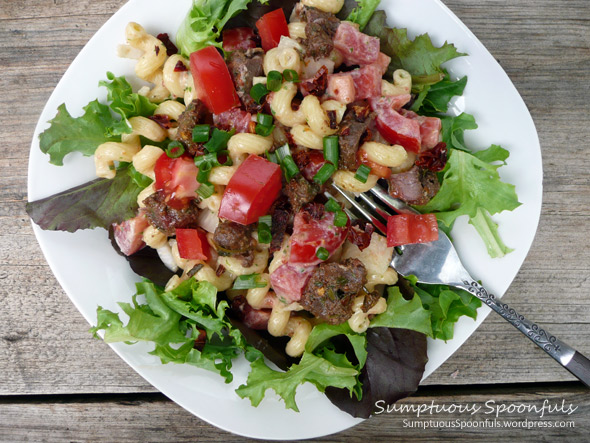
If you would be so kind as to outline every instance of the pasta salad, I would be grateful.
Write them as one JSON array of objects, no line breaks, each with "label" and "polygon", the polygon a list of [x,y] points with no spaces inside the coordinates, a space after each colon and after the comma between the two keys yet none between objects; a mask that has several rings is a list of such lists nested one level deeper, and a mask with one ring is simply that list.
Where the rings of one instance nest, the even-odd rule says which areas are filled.
[{"label": "pasta salad", "polygon": [[[103,330],[105,342],[148,340],[156,344],[152,352],[164,363],[186,363],[217,372],[230,382],[232,360],[242,353],[251,363],[250,376],[236,393],[257,406],[269,388],[281,395],[287,407],[297,410],[295,392],[300,383],[311,382],[341,408],[356,416],[368,417],[374,411],[376,396],[390,403],[416,390],[426,363],[426,337],[450,340],[456,320],[463,315],[475,318],[480,302],[471,295],[442,286],[423,287],[410,279],[401,279],[389,265],[396,245],[436,239],[438,225],[449,230],[458,216],[468,215],[494,257],[508,253],[489,215],[519,206],[513,186],[500,182],[496,169],[509,153],[497,145],[473,154],[464,144],[463,130],[476,128],[472,115],[446,116],[450,99],[461,94],[468,79],[452,79],[441,65],[460,54],[452,44],[435,47],[426,34],[410,41],[403,29],[388,28],[376,1],[349,2],[308,0],[263,4],[247,1],[195,0],[174,41],[168,34],[149,33],[138,23],[128,23],[118,55],[136,60],[135,73],[146,85],[134,92],[126,79],[109,72],[100,86],[107,88],[107,103],[90,102],[81,117],[73,118],[62,104],[39,144],[57,166],[70,151],[94,156],[97,180],[26,206],[30,216],[44,229],[72,231],[98,227],[108,229],[113,245],[144,278],[131,302],[119,304],[129,319],[125,325],[117,313],[98,307],[96,333]],[[353,193],[365,192],[381,181],[391,194],[424,212],[415,218],[396,219],[386,237],[353,216],[330,189],[333,184]],[[271,369],[265,357],[284,371]]]}]

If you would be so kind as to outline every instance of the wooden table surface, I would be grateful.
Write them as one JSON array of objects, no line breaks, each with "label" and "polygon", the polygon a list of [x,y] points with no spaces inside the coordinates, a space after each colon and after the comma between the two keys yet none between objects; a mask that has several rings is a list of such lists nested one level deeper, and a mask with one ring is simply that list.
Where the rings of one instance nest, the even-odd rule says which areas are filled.
[{"label": "wooden table surface", "polygon": [[[103,343],[90,337],[88,326],[56,281],[40,251],[25,212],[28,153],[35,124],[49,95],[81,47],[126,0],[0,0],[0,86],[2,105],[0,115],[0,333],[0,441],[32,440],[157,441],[226,441],[242,439],[208,425],[165,398],[124,363]],[[590,10],[587,0],[449,0],[445,2],[485,45],[508,73],[532,114],[541,140],[544,169],[542,214],[534,245],[504,300],[582,352],[590,356],[590,239],[588,228],[590,205]],[[479,405],[483,409],[474,415],[441,413],[426,417],[438,420],[486,420],[485,404],[514,405],[572,404],[573,413],[546,413],[544,419],[566,423],[567,428],[544,428],[520,429],[475,427],[473,423],[463,430],[442,425],[424,429],[410,428],[415,412],[381,414],[346,432],[320,439],[324,441],[354,441],[479,439],[493,441],[516,435],[525,440],[588,440],[590,400],[587,389],[503,320],[492,314],[463,347],[423,383],[416,395],[400,403],[408,405],[436,404]],[[519,421],[538,421],[539,415],[521,410],[499,416]]]}]

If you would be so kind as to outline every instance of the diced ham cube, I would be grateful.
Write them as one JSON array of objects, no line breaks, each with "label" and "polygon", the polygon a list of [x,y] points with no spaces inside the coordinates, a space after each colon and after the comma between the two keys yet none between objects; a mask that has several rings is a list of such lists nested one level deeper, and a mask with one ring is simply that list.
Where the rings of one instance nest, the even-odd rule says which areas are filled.
[{"label": "diced ham cube", "polygon": [[283,299],[288,303],[299,301],[302,295],[303,290],[312,273],[314,266],[303,266],[286,263],[278,267],[270,276],[270,281],[271,285],[279,299]]},{"label": "diced ham cube", "polygon": [[343,21],[338,27],[334,39],[334,46],[341,54],[343,58],[343,62],[347,65],[368,65],[373,63],[378,59],[380,52],[380,42],[379,38],[370,36],[361,32],[350,22]]},{"label": "diced ham cube", "polygon": [[368,99],[373,97],[377,97],[381,95],[382,76],[380,67],[374,65],[369,65],[349,72],[355,84],[356,96],[356,100]]},{"label": "diced ham cube", "polygon": [[386,74],[388,68],[391,61],[391,57],[390,57],[385,54],[381,52],[380,52],[377,59],[373,64],[374,65],[380,68],[382,76]]},{"label": "diced ham cube", "polygon": [[255,309],[249,305],[245,297],[239,296],[232,300],[232,309],[242,320],[247,327],[254,330],[266,330],[271,313],[271,309]]},{"label": "diced ham cube", "polygon": [[398,111],[411,100],[411,94],[400,94],[400,95],[381,97],[375,97],[370,100],[372,109],[378,106],[381,106],[393,109]]},{"label": "diced ham cube", "polygon": [[249,112],[245,111],[238,107],[236,107],[219,114],[214,114],[213,116],[214,124],[225,130],[229,130],[233,128],[239,133],[249,132],[249,128],[252,116]]},{"label": "diced ham cube", "polygon": [[371,107],[377,115],[376,121],[376,126],[380,133],[389,143],[402,145],[407,150],[412,152],[419,153],[421,149],[421,139],[420,124],[415,120],[400,115],[393,107],[395,102],[394,97],[381,97],[370,101]]},{"label": "diced ham cube", "polygon": [[356,97],[355,83],[351,74],[349,73],[341,73],[335,74],[328,75],[328,84],[326,92],[328,97],[337,100],[342,103],[347,104],[354,102]]},{"label": "diced ham cube", "polygon": [[114,232],[114,238],[122,253],[128,256],[133,254],[145,246],[143,239],[143,232],[149,225],[147,219],[143,213],[133,218],[126,220],[119,224],[113,224]]},{"label": "diced ham cube", "polygon": [[440,135],[442,127],[442,123],[440,119],[436,117],[421,116],[412,111],[406,110],[401,110],[400,114],[407,118],[417,121],[420,125],[421,143],[422,150],[428,150],[433,148],[440,142]]}]

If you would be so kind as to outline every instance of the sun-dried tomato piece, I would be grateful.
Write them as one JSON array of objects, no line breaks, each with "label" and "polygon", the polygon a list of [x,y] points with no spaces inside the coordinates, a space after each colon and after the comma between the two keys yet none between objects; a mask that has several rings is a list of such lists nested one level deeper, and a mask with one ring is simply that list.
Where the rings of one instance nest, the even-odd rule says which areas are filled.
[{"label": "sun-dried tomato piece", "polygon": [[435,146],[429,150],[421,152],[415,164],[420,168],[427,169],[434,172],[438,172],[443,170],[446,164],[447,160],[447,152],[446,143],[440,142]]},{"label": "sun-dried tomato piece", "polygon": [[157,35],[157,39],[161,41],[164,46],[165,46],[167,51],[167,55],[170,56],[178,53],[178,49],[170,39],[168,34],[166,33],[161,33]]}]

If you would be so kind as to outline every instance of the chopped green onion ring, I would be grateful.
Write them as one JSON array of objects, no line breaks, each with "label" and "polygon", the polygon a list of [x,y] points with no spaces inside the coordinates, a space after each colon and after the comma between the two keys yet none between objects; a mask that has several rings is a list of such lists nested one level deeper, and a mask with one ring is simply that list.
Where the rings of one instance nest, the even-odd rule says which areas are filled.
[{"label": "chopped green onion ring", "polygon": [[169,143],[167,148],[165,152],[166,152],[167,156],[171,158],[177,158],[181,156],[184,152],[185,150],[183,144],[178,141],[173,141]]},{"label": "chopped green onion ring", "polygon": [[333,164],[329,163],[325,163],[320,169],[313,177],[313,181],[321,185],[323,185],[333,174],[336,170],[336,168]]},{"label": "chopped green onion ring", "polygon": [[254,85],[253,85],[251,89],[250,90],[250,95],[256,102],[256,103],[260,104],[263,98],[270,92],[268,88],[262,83],[258,83]]},{"label": "chopped green onion ring", "polygon": [[357,170],[355,174],[354,178],[363,183],[366,183],[369,174],[371,170],[371,168],[363,164]]},{"label": "chopped green onion ring", "polygon": [[274,71],[270,71],[267,75],[267,80],[266,87],[269,91],[276,92],[280,90],[282,83],[283,78],[282,74],[278,71],[272,70]]},{"label": "chopped green onion ring", "polygon": [[193,129],[192,134],[192,138],[193,142],[200,143],[204,143],[208,141],[209,140],[210,126],[211,125],[205,124],[197,124]]},{"label": "chopped green onion ring", "polygon": [[329,253],[326,248],[322,247],[319,247],[316,252],[316,257],[323,261],[327,260],[328,259],[330,254]]}]

